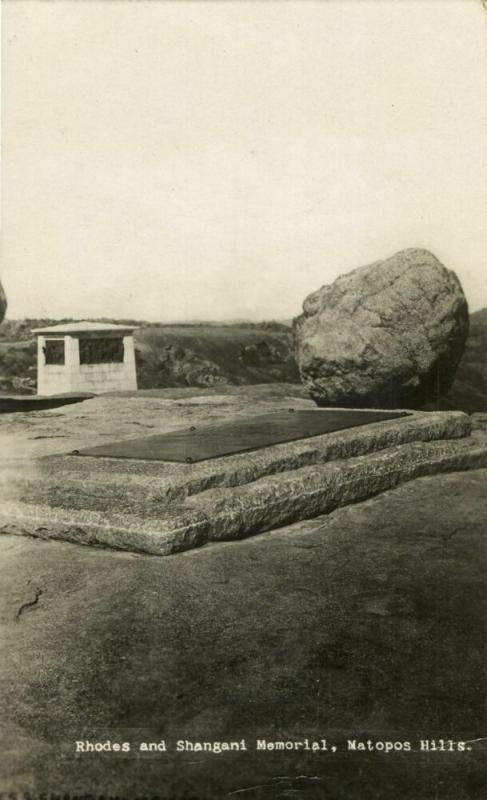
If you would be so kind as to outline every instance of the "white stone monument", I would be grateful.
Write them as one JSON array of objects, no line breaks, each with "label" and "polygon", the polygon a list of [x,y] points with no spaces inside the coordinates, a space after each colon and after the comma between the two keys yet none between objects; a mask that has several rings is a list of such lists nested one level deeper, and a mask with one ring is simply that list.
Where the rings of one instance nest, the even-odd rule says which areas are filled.
[{"label": "white stone monument", "polygon": [[135,326],[82,321],[35,329],[31,332],[37,335],[37,394],[42,395],[51,395],[72,392],[87,392],[100,393],[121,390],[137,390],[137,383],[133,334]]}]

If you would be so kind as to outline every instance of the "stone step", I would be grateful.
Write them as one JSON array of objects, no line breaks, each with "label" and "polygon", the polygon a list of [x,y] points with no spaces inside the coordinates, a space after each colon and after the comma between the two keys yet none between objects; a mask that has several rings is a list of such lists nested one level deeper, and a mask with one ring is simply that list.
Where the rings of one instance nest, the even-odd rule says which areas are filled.
[{"label": "stone step", "polygon": [[472,425],[468,416],[460,412],[441,412],[429,413],[413,412],[408,416],[267,447],[255,451],[189,464],[111,458],[79,457],[71,455],[51,456],[38,460],[34,469],[21,472],[17,475],[16,496],[25,502],[72,509],[87,509],[107,512],[113,509],[146,516],[158,516],[164,507],[216,487],[235,487],[250,483],[267,476],[374,452],[412,442],[455,439],[469,436]]},{"label": "stone step", "polygon": [[415,478],[438,473],[487,467],[487,447],[482,440],[468,437],[396,443],[371,452],[309,464],[244,481],[237,485],[222,484],[214,488],[207,488],[170,504],[156,502],[152,515],[137,507],[129,513],[114,503],[109,511],[80,509],[23,502],[12,498],[1,505],[0,532],[22,534],[161,555],[176,553],[214,541],[238,539],[300,520],[331,512],[337,507],[363,500]]}]

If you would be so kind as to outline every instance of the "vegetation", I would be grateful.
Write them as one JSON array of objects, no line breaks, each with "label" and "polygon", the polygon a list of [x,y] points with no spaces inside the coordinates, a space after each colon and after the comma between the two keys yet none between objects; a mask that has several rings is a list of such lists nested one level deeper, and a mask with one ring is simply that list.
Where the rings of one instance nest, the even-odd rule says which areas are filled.
[{"label": "vegetation", "polygon": [[[135,333],[138,382],[141,389],[185,386],[207,387],[222,384],[252,384],[274,382],[297,382],[299,378],[292,352],[292,335],[290,326],[280,322],[246,323],[232,323],[195,322],[187,324],[164,325],[134,320],[105,319],[97,321],[139,326]],[[67,318],[61,320],[43,319],[6,320],[0,327],[0,392],[36,392],[36,349],[31,330],[34,328],[75,321]]]},{"label": "vegetation", "polygon": [[279,331],[259,327],[206,325],[193,326],[163,326],[144,328],[136,332],[137,371],[140,388],[160,388],[174,386],[210,386],[223,383],[236,385],[275,382],[294,382],[300,380],[292,352],[292,334],[289,328]]},{"label": "vegetation", "polygon": [[23,340],[5,343],[0,342],[0,391],[20,393],[30,393],[35,391],[36,383],[36,343],[31,339],[27,341]]},{"label": "vegetation", "polygon": [[[243,323],[227,323],[199,322],[165,325],[134,320],[104,320],[99,321],[138,325],[135,335],[138,382],[143,389],[185,386],[205,387],[226,384],[236,385],[281,382],[299,382],[299,376],[293,353],[292,333],[289,325],[281,322]],[[26,319],[22,320],[5,320],[0,326],[0,392],[31,393],[36,392],[36,349],[31,329],[73,320]],[[487,308],[471,315],[469,339],[453,387],[436,407],[460,409],[469,412],[487,410]]]},{"label": "vegetation", "polygon": [[468,413],[472,413],[476,411],[487,411],[487,308],[474,313],[470,317],[470,331],[464,354],[458,369],[454,383],[447,395],[440,401],[437,407],[441,409],[460,409]]}]

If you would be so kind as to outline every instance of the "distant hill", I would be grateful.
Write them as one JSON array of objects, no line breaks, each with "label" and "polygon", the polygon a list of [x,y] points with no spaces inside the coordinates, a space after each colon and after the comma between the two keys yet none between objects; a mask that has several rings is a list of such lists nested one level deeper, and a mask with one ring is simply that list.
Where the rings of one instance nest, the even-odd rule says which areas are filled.
[{"label": "distant hill", "polygon": [[[239,385],[278,382],[299,382],[299,376],[293,353],[292,330],[286,322],[276,321],[257,323],[238,322],[234,323],[199,322],[167,325],[134,320],[104,319],[106,321],[140,325],[135,334],[137,366],[139,387],[144,389],[187,386],[204,387],[225,384]],[[444,409],[460,409],[468,413],[487,410],[487,308],[470,315],[470,335],[454,383],[449,393],[434,407]],[[47,319],[30,319],[26,320],[5,320],[0,326],[0,391],[36,392],[36,353],[31,328],[68,321]]]},{"label": "distant hill", "polygon": [[454,383],[447,395],[442,398],[436,407],[440,409],[458,409],[470,413],[477,411],[487,411],[487,308],[471,314],[470,319],[470,330],[464,353],[457,372]]},{"label": "distant hill", "polygon": [[[293,383],[299,381],[297,366],[293,357],[292,332],[288,324],[277,321],[225,323],[203,322],[166,325],[126,319],[103,319],[98,321],[130,324],[139,326],[135,333],[138,384],[141,389],[187,386],[205,387],[226,384],[238,385],[277,382]],[[31,329],[74,320],[70,319],[44,319],[6,320],[0,327],[0,392],[36,392],[36,351]]]},{"label": "distant hill", "polygon": [[140,388],[159,388],[175,386],[211,386],[219,384],[251,384],[275,382],[299,382],[299,375],[293,353],[291,329],[283,325],[278,327],[274,323],[260,326],[225,325],[165,326],[142,328],[135,334],[138,382]]}]

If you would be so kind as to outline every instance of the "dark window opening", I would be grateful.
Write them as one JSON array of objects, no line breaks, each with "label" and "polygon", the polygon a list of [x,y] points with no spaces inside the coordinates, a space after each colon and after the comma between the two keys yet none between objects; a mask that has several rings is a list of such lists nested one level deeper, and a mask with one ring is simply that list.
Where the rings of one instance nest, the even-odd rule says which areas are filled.
[{"label": "dark window opening", "polygon": [[65,345],[64,340],[56,340],[46,339],[43,349],[45,360],[45,364],[61,365],[65,365]]},{"label": "dark window opening", "polygon": [[124,359],[124,346],[122,338],[102,338],[84,339],[80,338],[79,343],[80,364],[113,363],[121,363]]}]

